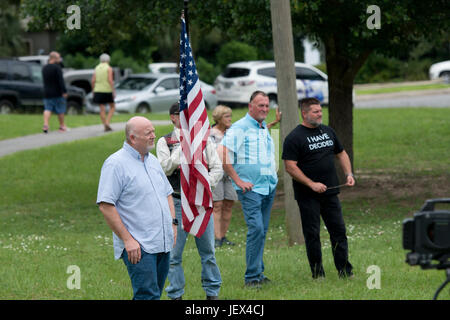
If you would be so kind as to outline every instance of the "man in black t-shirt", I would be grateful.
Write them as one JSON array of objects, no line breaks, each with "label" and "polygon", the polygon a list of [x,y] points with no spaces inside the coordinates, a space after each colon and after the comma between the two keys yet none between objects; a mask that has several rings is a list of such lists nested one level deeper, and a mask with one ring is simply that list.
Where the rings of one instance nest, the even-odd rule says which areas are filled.
[{"label": "man in black t-shirt", "polygon": [[44,87],[44,108],[43,119],[44,123],[42,131],[47,134],[49,130],[49,122],[52,112],[57,114],[59,122],[59,132],[63,132],[67,131],[64,121],[64,116],[66,109],[67,92],[64,81],[62,71],[60,66],[61,58],[58,52],[54,51],[49,54],[49,59],[48,64],[43,67],[42,72]]},{"label": "man in black t-shirt", "polygon": [[283,145],[282,159],[284,160],[286,171],[292,176],[295,197],[299,206],[308,259],[311,269],[313,278],[325,277],[322,260],[320,237],[320,215],[324,221],[330,236],[334,261],[340,277],[353,277],[352,266],[348,260],[348,246],[345,227],[340,202],[337,196],[339,192],[339,183],[334,163],[334,159],[336,158],[346,174],[346,185],[353,186],[355,182],[351,169],[351,164],[348,156],[332,128],[322,124],[322,111],[319,100],[312,98],[304,98],[300,103],[303,122],[294,129],[286,138]]}]

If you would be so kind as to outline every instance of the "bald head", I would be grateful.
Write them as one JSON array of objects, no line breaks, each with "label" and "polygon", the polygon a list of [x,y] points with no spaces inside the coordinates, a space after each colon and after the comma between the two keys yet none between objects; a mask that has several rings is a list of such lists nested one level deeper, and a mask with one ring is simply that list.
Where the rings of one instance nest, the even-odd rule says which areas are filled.
[{"label": "bald head", "polygon": [[125,129],[126,139],[127,143],[143,155],[149,152],[154,146],[154,141],[156,137],[154,128],[150,120],[144,117],[140,116],[136,116],[131,118],[126,124]]},{"label": "bald head", "polygon": [[59,53],[55,51],[53,51],[49,53],[49,63],[59,63],[61,59],[61,58]]},{"label": "bald head", "polygon": [[139,129],[140,129],[146,125],[150,124],[151,126],[151,121],[144,117],[139,116],[135,116],[128,120],[126,124],[125,129],[126,139],[129,144],[130,142],[130,135],[134,134],[135,136]]}]

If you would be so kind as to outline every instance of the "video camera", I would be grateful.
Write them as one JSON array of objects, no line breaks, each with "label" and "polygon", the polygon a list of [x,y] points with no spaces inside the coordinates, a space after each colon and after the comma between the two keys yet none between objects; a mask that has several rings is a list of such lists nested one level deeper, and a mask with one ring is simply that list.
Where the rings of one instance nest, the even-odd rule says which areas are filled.
[{"label": "video camera", "polygon": [[[412,266],[419,265],[424,269],[434,268],[443,269],[450,268],[450,262],[446,261],[450,259],[450,211],[440,210],[435,211],[434,208],[436,203],[450,203],[450,197],[443,199],[435,199],[427,200],[419,212],[415,213],[413,218],[408,218],[403,221],[403,248],[412,251],[407,254],[406,262]],[[440,261],[440,265],[432,265],[432,260]]]},{"label": "video camera", "polygon": [[[450,281],[450,211],[440,210],[435,210],[435,204],[440,203],[450,203],[450,198],[443,199],[435,199],[427,200],[419,212],[415,213],[413,218],[408,218],[403,221],[403,248],[407,250],[411,250],[406,257],[406,261],[410,266],[420,265],[422,269],[446,269],[447,280],[439,287],[434,296],[436,300],[439,293]],[[439,261],[439,264],[432,264],[433,260]]]}]

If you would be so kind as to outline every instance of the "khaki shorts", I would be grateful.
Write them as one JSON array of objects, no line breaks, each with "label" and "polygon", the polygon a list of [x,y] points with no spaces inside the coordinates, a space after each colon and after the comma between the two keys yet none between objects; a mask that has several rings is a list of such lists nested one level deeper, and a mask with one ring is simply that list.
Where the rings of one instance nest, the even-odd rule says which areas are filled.
[{"label": "khaki shorts", "polygon": [[227,176],[223,178],[222,178],[212,192],[213,197],[213,201],[232,200],[236,201],[238,198],[237,199],[237,194],[232,184],[231,179]]}]

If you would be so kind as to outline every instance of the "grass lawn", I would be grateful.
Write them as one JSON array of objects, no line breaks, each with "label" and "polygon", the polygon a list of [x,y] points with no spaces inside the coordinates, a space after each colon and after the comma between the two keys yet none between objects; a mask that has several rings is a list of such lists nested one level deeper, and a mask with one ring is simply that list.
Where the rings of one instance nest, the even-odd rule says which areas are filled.
[{"label": "grass lawn", "polygon": [[[433,270],[424,271],[417,267],[411,267],[404,262],[406,253],[401,246],[401,221],[416,212],[426,199],[450,196],[450,174],[449,170],[450,148],[449,109],[377,109],[355,110],[355,165],[358,185],[352,189],[344,189],[341,196],[348,234],[350,259],[355,268],[355,279],[339,280],[334,267],[328,235],[322,224],[323,261],[327,277],[324,281],[312,281],[303,245],[287,246],[283,206],[283,196],[280,189],[273,208],[265,253],[265,273],[273,282],[259,290],[244,288],[246,226],[239,203],[235,204],[228,238],[238,245],[216,249],[216,257],[221,271],[223,283],[220,296],[224,299],[431,299],[435,291],[444,279],[444,272]],[[0,299],[128,299],[132,297],[131,285],[123,262],[113,260],[112,234],[95,204],[99,174],[103,161],[123,144],[123,133],[117,132],[101,137],[18,153],[0,158],[0,259],[3,263],[0,269]],[[187,282],[184,299],[204,299],[200,278],[200,262],[193,238],[189,237],[184,254],[184,267]],[[81,289],[67,289],[68,268],[72,265],[79,266],[81,274]],[[367,271],[373,264],[381,269],[381,289],[368,289],[366,284],[370,275]],[[171,126],[157,127],[157,135],[162,136],[171,130]],[[440,295],[439,299],[450,299],[448,286]],[[243,111],[235,110],[232,118],[237,121]],[[17,115],[18,127],[25,122]],[[92,123],[99,123],[95,116]]]},{"label": "grass lawn", "polygon": [[[42,114],[13,114],[3,115],[0,115],[0,140],[8,139],[33,134],[42,133],[43,119]],[[65,115],[65,123],[67,127],[72,128],[91,125],[102,124],[99,115],[88,114],[86,115]],[[113,115],[112,122],[125,122],[133,116],[128,114]],[[56,131],[59,127],[59,123],[56,115],[52,115],[49,123],[50,131]],[[168,119],[168,115],[159,113],[150,115],[153,119],[164,120]]]}]

